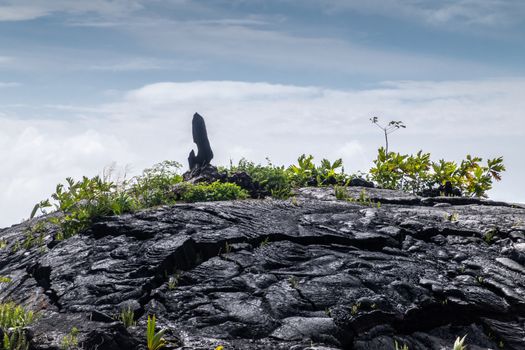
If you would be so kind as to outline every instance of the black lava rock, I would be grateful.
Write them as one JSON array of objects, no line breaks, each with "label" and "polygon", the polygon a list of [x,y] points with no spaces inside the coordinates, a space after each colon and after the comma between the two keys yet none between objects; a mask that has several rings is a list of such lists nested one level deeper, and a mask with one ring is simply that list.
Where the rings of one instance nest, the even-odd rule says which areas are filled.
[{"label": "black lava rock", "polygon": [[207,134],[204,118],[197,113],[195,113],[193,117],[192,124],[192,130],[193,140],[196,144],[198,149],[197,155],[194,154],[196,153],[192,150],[189,155],[188,159],[189,165],[190,170],[200,167],[204,167],[210,164],[210,162],[213,158],[213,154]]},{"label": "black lava rock", "polygon": [[[50,245],[53,227],[49,224],[44,246],[13,250],[15,242],[25,239],[28,227],[44,217],[0,230],[0,236],[8,245],[0,251],[0,275],[12,278],[11,282],[0,284],[0,300],[12,300],[38,312],[40,316],[30,327],[32,338],[31,349],[59,349],[62,339],[75,327],[79,329],[78,340],[87,349],[144,350],[147,316],[155,313],[159,329],[166,328],[165,337],[171,348],[212,349],[221,344],[228,349],[307,349],[314,343],[313,349],[394,349],[394,341],[408,346],[410,350],[451,349],[455,339],[466,334],[469,349],[496,349],[501,342],[506,349],[522,350],[525,337],[525,274],[524,257],[525,207],[476,199],[465,202],[453,197],[439,198],[439,203],[449,203],[448,207],[433,207],[434,201],[395,191],[367,188],[366,193],[374,204],[336,200],[332,188],[300,188],[294,200],[253,200],[183,204],[162,207],[100,220],[90,229],[55,245]],[[127,305],[135,311],[136,325],[126,329],[116,318]],[[249,187],[253,185],[246,176],[239,174],[232,180]],[[484,240],[486,233],[496,228],[499,239]],[[348,187],[348,195],[357,198],[363,189]]]},{"label": "black lava rock", "polygon": [[361,187],[374,188],[375,186],[373,182],[368,181],[361,178],[354,178],[350,180],[349,185],[350,186],[357,186]]}]

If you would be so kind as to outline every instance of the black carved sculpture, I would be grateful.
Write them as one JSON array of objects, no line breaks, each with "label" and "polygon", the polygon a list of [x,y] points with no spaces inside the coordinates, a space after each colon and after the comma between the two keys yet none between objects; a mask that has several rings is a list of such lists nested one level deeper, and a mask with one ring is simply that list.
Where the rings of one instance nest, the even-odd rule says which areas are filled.
[{"label": "black carved sculpture", "polygon": [[213,154],[208,138],[205,123],[203,117],[196,112],[193,117],[192,124],[192,128],[193,140],[197,145],[197,156],[193,149],[190,153],[188,159],[190,171],[210,164],[210,162],[213,158]]},{"label": "black carved sculpture", "polygon": [[[263,198],[269,194],[260,184],[256,182],[245,172],[239,172],[229,173],[226,171],[221,171],[216,167],[209,163],[213,158],[213,153],[208,138],[205,123],[203,117],[196,112],[193,117],[192,124],[193,139],[197,146],[197,156],[193,149],[188,156],[189,170],[183,174],[184,181],[191,183],[212,183],[217,181],[233,183],[246,190],[254,198]],[[179,186],[173,190],[178,196],[182,195],[185,186]]]}]

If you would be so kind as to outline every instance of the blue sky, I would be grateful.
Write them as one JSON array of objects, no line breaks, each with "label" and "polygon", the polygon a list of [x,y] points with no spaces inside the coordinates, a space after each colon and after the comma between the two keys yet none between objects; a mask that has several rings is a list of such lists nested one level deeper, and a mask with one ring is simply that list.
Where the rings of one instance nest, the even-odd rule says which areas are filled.
[{"label": "blue sky", "polygon": [[374,114],[385,120],[403,119],[408,127],[392,137],[392,148],[402,152],[416,152],[420,147],[438,157],[458,160],[470,152],[485,157],[505,156],[508,171],[491,193],[493,198],[525,202],[524,165],[520,153],[525,147],[524,117],[525,101],[525,2],[518,0],[317,0],[232,0],[228,1],[166,0],[103,0],[81,1],[53,0],[0,1],[0,159],[4,165],[0,184],[5,190],[0,196],[1,226],[12,224],[27,216],[34,202],[49,195],[55,184],[67,176],[94,175],[113,162],[129,168],[130,175],[165,158],[184,161],[191,146],[191,115],[197,110],[206,116],[218,164],[245,156],[260,162],[267,156],[278,163],[292,163],[300,153],[311,153],[319,157],[343,157],[348,171],[366,170],[383,139],[367,119]]}]

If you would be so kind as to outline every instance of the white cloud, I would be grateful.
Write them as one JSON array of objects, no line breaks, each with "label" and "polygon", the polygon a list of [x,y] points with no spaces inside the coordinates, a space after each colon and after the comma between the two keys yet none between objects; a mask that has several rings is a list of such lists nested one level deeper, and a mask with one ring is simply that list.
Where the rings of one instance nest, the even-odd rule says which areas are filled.
[{"label": "white cloud", "polygon": [[[59,0],[3,0],[0,6],[0,21],[17,21],[30,20],[55,14],[62,13],[70,15],[67,21],[71,26],[112,27],[136,24],[144,21],[151,23],[173,18],[173,14],[190,14],[198,19],[192,23],[205,26],[220,27],[261,27],[271,25],[271,21],[257,14],[245,13],[236,17],[223,10],[212,1],[180,0],[149,1],[143,0],[99,0],[81,1]],[[522,21],[525,14],[525,3],[520,0],[372,0],[365,1],[357,0],[304,0],[300,6],[310,5],[316,7],[320,7],[327,12],[352,11],[429,24],[446,30],[472,27],[493,28],[509,27]],[[257,0],[267,6],[278,8],[283,2],[297,5],[297,1],[283,0]],[[273,16],[273,20],[282,20],[286,14]],[[153,14],[154,19],[142,17]]]},{"label": "white cloud", "polygon": [[[194,1],[168,3],[160,1],[155,3],[129,0],[62,1],[54,0],[43,2],[32,0],[19,0],[7,4],[41,9],[34,12],[43,14],[68,13],[66,24],[86,26],[110,27],[109,31],[130,36],[135,44],[145,52],[162,52],[162,57],[128,57],[124,51],[116,51],[111,48],[97,49],[73,49],[54,47],[50,50],[36,50],[22,55],[9,65],[11,69],[42,71],[84,70],[121,72],[147,70],[162,70],[183,71],[198,70],[203,67],[220,65],[225,60],[229,66],[237,64],[289,72],[318,71],[381,79],[422,79],[430,77],[451,78],[466,78],[509,75],[509,67],[481,63],[475,60],[450,56],[430,55],[388,48],[373,47],[347,38],[343,39],[332,37],[328,33],[316,35],[285,31],[286,26],[279,25],[280,18],[256,16],[244,13],[235,18],[205,3],[200,6]],[[398,13],[394,8],[399,5],[404,13],[421,12],[425,6],[410,2],[401,4],[398,0],[388,0],[382,8],[377,0],[366,2],[343,1],[334,3],[325,0],[325,6],[376,13],[386,7],[385,13]],[[437,10],[432,10],[433,16],[442,21],[452,16],[452,12],[443,6],[435,6]],[[196,8],[188,18],[200,18],[181,20],[185,15],[169,16],[179,5],[185,9]],[[154,5],[167,7],[165,13]]]},{"label": "white cloud", "polygon": [[13,58],[8,56],[0,56],[0,65],[1,65],[12,62],[13,60]]},{"label": "white cloud", "polygon": [[453,25],[458,27],[473,26],[487,27],[506,26],[521,22],[525,13],[525,4],[520,0],[443,0],[439,1],[431,0],[370,0],[366,1],[350,0],[323,0],[315,4],[323,4],[328,11],[336,11],[351,10],[369,14],[381,15],[386,17],[399,18],[418,21],[437,26],[448,26]]},{"label": "white cloud", "polygon": [[15,82],[0,82],[0,88],[2,88],[17,87],[21,85],[22,84]]},{"label": "white cloud", "polygon": [[0,7],[0,21],[18,21],[31,20],[42,17],[61,12],[75,15],[92,13],[105,16],[120,17],[138,9],[142,8],[141,1],[135,0],[100,0],[80,1],[58,0],[48,0],[44,1],[36,0],[4,0]]},{"label": "white cloud", "polygon": [[0,21],[16,21],[29,20],[41,17],[47,15],[48,13],[45,9],[34,6],[21,6],[13,5],[11,6],[0,6]]},{"label": "white cloud", "polygon": [[492,67],[465,59],[457,59],[435,55],[428,55],[392,49],[375,48],[359,44],[352,41],[322,36],[302,36],[275,29],[240,25],[218,25],[197,21],[155,20],[155,22],[139,21],[123,25],[122,29],[134,36],[149,49],[157,50],[161,49],[168,53],[193,57],[203,57],[209,60],[227,60],[231,63],[249,64],[268,67],[277,67],[282,70],[301,71],[322,70],[328,72],[338,72],[346,74],[367,75],[397,79],[401,77],[419,78],[428,76],[428,72],[440,77],[484,76],[505,73],[505,67]]},{"label": "white cloud", "polygon": [[334,152],[334,157],[344,158],[347,164],[351,164],[354,171],[357,169],[366,169],[370,162],[370,159],[367,159],[365,155],[365,149],[362,143],[357,140],[353,140],[343,144],[341,147]]},{"label": "white cloud", "polygon": [[[112,63],[104,62],[106,63],[88,65],[86,69],[97,71],[108,71],[117,72],[132,71],[155,70],[173,69],[175,67],[179,70],[196,70],[200,66],[199,62],[195,62],[171,60],[166,60],[150,58],[128,58],[128,59]],[[79,67],[79,69],[86,68],[86,67]]]},{"label": "white cloud", "polygon": [[47,116],[53,109],[58,113],[78,114],[82,117],[66,119],[41,117],[42,108],[25,109],[24,120],[6,112],[0,119],[0,157],[2,163],[0,203],[1,225],[15,223],[28,215],[33,204],[51,194],[55,184],[68,176],[94,175],[101,172],[104,167],[116,161],[121,165],[131,164],[134,173],[164,159],[173,159],[185,163],[190,149],[194,147],[191,137],[191,115],[197,111],[205,117],[217,164],[227,165],[231,157],[235,162],[243,156],[262,163],[268,155],[276,164],[290,164],[302,153],[312,153],[317,159],[342,157],[347,171],[367,170],[383,137],[369,122],[369,116],[377,113],[385,120],[403,120],[408,128],[392,135],[390,148],[403,152],[414,152],[421,148],[436,156],[459,160],[468,152],[485,157],[505,156],[508,171],[501,184],[497,184],[493,194],[495,198],[525,202],[525,190],[521,177],[525,170],[520,152],[525,148],[525,136],[522,112],[525,108],[525,78],[479,81],[421,82],[388,82],[378,87],[365,90],[338,90],[313,87],[225,81],[175,83],[171,82],[153,84],[116,96],[114,103],[97,106],[45,106]]}]

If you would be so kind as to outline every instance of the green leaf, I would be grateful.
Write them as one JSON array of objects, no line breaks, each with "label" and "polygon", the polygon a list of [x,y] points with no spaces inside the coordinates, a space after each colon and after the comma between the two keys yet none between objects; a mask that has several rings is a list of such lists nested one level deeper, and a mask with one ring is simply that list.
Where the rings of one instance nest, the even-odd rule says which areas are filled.
[{"label": "green leaf", "polygon": [[147,340],[147,344],[148,350],[156,350],[160,349],[166,345],[166,341],[162,338],[166,330],[162,330],[155,334],[156,319],[154,314],[153,317],[148,315],[147,328],[147,334],[146,332]]}]

